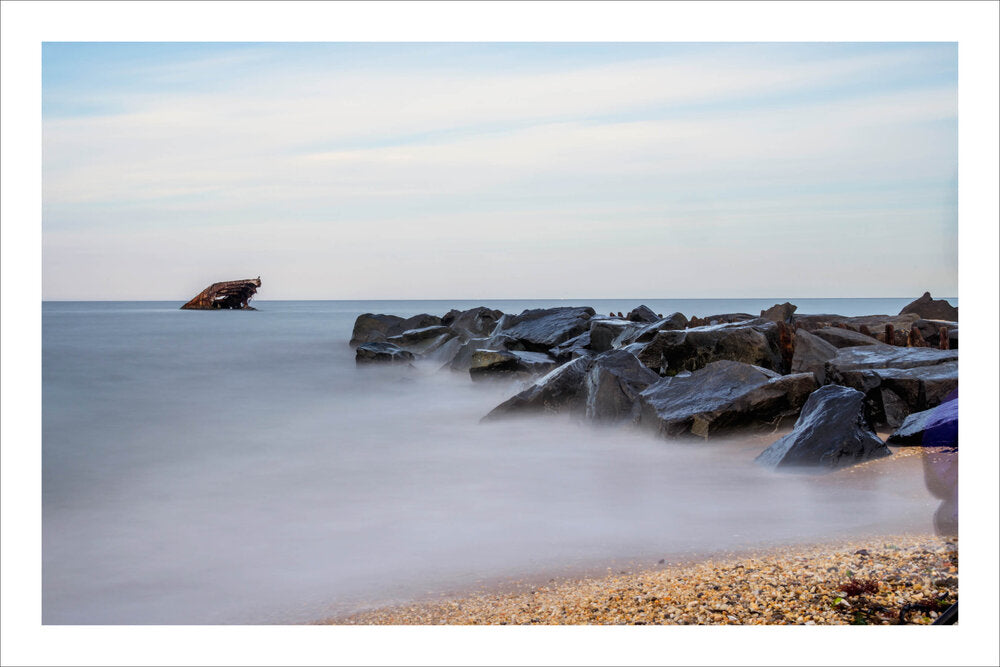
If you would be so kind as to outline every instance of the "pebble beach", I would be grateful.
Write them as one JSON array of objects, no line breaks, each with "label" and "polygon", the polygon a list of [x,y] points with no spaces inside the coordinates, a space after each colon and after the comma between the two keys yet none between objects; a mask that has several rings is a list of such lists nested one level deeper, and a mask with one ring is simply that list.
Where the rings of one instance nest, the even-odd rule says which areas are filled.
[{"label": "pebble beach", "polygon": [[845,542],[777,549],[685,564],[662,563],[642,571],[553,583],[513,592],[482,593],[458,599],[378,610],[326,623],[374,625],[752,625],[856,625],[930,624],[958,598],[958,539],[927,535],[896,535]]},{"label": "pebble beach", "polygon": [[[376,609],[354,615],[323,620],[324,624],[365,625],[858,625],[930,624],[958,598],[958,538],[930,533],[911,532],[719,553],[703,558],[639,564],[627,570],[609,570],[605,576],[565,577],[546,581],[518,582],[456,597]],[[816,478],[818,484],[843,484],[846,492],[854,484],[889,474],[902,466],[922,465],[925,456],[938,448],[898,447],[891,458],[870,461]]]}]

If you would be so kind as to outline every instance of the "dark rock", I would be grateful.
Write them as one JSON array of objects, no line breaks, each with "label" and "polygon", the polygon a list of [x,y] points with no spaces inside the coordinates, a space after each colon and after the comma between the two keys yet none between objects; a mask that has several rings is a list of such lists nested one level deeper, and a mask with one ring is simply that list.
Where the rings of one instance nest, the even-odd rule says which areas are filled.
[{"label": "dark rock", "polygon": [[790,323],[797,306],[785,301],[785,304],[777,304],[768,309],[761,311],[760,316],[762,318],[777,322]]},{"label": "dark rock", "polygon": [[497,323],[503,315],[502,311],[491,309],[482,306],[463,311],[451,310],[441,319],[441,323],[452,328],[455,332],[468,338],[488,337],[493,332]]},{"label": "dark rock", "polygon": [[621,319],[605,319],[592,319],[590,323],[589,338],[589,347],[596,352],[605,352],[615,347],[615,341],[626,332],[634,333],[643,328],[643,324]]},{"label": "dark rock", "polygon": [[473,380],[477,380],[487,376],[507,375],[513,373],[539,374],[550,370],[555,364],[554,360],[542,353],[519,351],[495,350],[480,349],[473,352],[469,372]]},{"label": "dark rock", "polygon": [[958,447],[958,402],[957,398],[942,403],[931,409],[911,414],[905,418],[900,427],[887,439],[887,443],[897,445],[942,446]]},{"label": "dark rock", "polygon": [[808,373],[783,376],[766,369],[734,361],[715,361],[688,375],[663,378],[640,393],[641,425],[665,436],[678,436],[690,433],[704,437],[738,427],[761,427],[774,425],[781,419],[794,415],[817,385],[814,377]]},{"label": "dark rock", "polygon": [[890,455],[890,450],[871,429],[864,419],[864,395],[859,391],[845,387],[827,385],[813,392],[805,403],[793,430],[770,446],[756,458],[757,462],[770,468],[815,467],[830,470]]},{"label": "dark rock", "polygon": [[[861,327],[865,327],[884,343],[884,331],[890,324],[895,332],[908,332],[913,324],[918,321],[919,317],[913,314],[893,315],[882,315],[862,316],[846,318],[843,324],[852,330],[860,331]],[[895,344],[890,340],[888,344]]]},{"label": "dark rock", "polygon": [[828,328],[838,324],[845,323],[848,318],[842,315],[830,314],[801,314],[797,315],[793,315],[792,322],[798,329],[804,329],[814,333],[817,329]]},{"label": "dark rock", "polygon": [[527,388],[496,407],[484,417],[483,421],[494,420],[519,414],[569,412],[583,413],[585,403],[585,393],[584,384],[585,378],[593,362],[593,358],[583,357],[567,363],[559,367],[540,378]]},{"label": "dark rock", "polygon": [[515,351],[524,349],[522,345],[514,339],[501,335],[495,335],[488,338],[476,338],[467,341],[457,348],[453,356],[448,363],[449,368],[454,371],[465,372],[470,368],[473,354],[478,350],[504,350]]},{"label": "dark rock", "polygon": [[826,363],[827,382],[850,387],[863,392],[866,397],[866,416],[870,423],[898,427],[907,415],[933,407],[945,400],[958,387],[958,351],[929,348],[910,348],[879,345],[840,349],[836,357]]},{"label": "dark rock", "polygon": [[421,358],[425,360],[435,362],[439,365],[450,368],[450,364],[454,359],[461,348],[465,345],[466,341],[459,336],[447,337],[449,336],[443,336],[430,344],[421,354]]},{"label": "dark rock", "polygon": [[653,323],[659,319],[654,311],[644,305],[640,305],[640,306],[630,311],[626,317],[627,320],[635,322]]},{"label": "dark rock", "polygon": [[957,322],[941,320],[918,319],[912,326],[918,329],[928,345],[932,347],[938,347],[940,338],[940,329],[943,327],[948,331],[955,329],[957,334]]},{"label": "dark rock", "polygon": [[892,315],[872,315],[848,317],[839,315],[823,314],[818,315],[806,314],[793,316],[792,323],[799,328],[815,333],[817,329],[837,327],[856,332],[860,332],[864,328],[881,336],[887,324],[892,324],[895,330],[909,331],[912,324],[920,318],[914,314]]},{"label": "dark rock", "polygon": [[737,361],[779,371],[782,367],[777,324],[759,319],[749,323],[735,323],[691,328],[684,330],[662,330],[636,355],[648,368],[665,375],[671,375],[683,370],[695,371],[714,361],[725,360]]},{"label": "dark rock", "polygon": [[949,362],[936,365],[904,369],[895,368],[852,371],[843,372],[839,384],[863,391],[866,395],[866,414],[869,421],[874,424],[898,427],[909,414],[933,407],[945,400],[958,386],[958,362]]},{"label": "dark rock", "polygon": [[799,330],[795,336],[795,346],[790,368],[793,373],[809,372],[813,374],[820,385],[825,383],[825,363],[835,357],[838,348],[825,340],[804,330]]},{"label": "dark rock", "polygon": [[432,339],[436,339],[442,336],[454,337],[455,333],[448,326],[438,325],[408,330],[396,335],[387,338],[387,342],[403,347],[417,344]]},{"label": "dark rock", "polygon": [[498,323],[494,333],[505,335],[518,341],[529,351],[544,352],[588,330],[590,318],[596,314],[592,307],[562,307],[558,308],[526,310],[519,315],[504,315]]},{"label": "dark rock", "polygon": [[365,313],[357,317],[350,342],[351,347],[356,347],[360,344],[364,343],[382,341],[389,337],[391,329],[398,328],[398,324],[402,322],[403,318],[391,315]]},{"label": "dark rock", "polygon": [[688,323],[688,327],[695,327],[712,326],[722,324],[748,321],[758,319],[754,316],[747,313],[729,313],[725,314],[712,315],[704,317],[691,317]]},{"label": "dark rock", "polygon": [[837,348],[852,347],[870,345],[876,345],[880,343],[876,338],[862,333],[847,329],[836,327],[827,327],[810,331],[812,334],[822,339]]},{"label": "dark rock", "polygon": [[636,342],[648,342],[652,340],[659,331],[670,330],[681,330],[686,328],[688,324],[687,318],[679,312],[675,312],[665,318],[660,319],[655,322],[631,329],[625,330],[612,342],[615,347]]},{"label": "dark rock", "polygon": [[596,357],[585,381],[586,395],[585,413],[587,418],[595,421],[609,423],[618,422],[623,420],[636,421],[639,414],[638,396],[641,391],[660,379],[658,375],[641,364],[635,356],[622,350],[613,350]]},{"label": "dark rock", "polygon": [[958,351],[941,350],[930,348],[908,348],[883,345],[858,346],[839,349],[836,356],[828,364],[827,373],[837,374],[852,370],[887,368],[907,369],[934,365],[958,360]]},{"label": "dark rock", "polygon": [[381,363],[408,363],[414,359],[414,355],[410,352],[390,343],[384,342],[370,342],[359,345],[356,349],[356,363],[359,364],[380,362]]},{"label": "dark rock", "polygon": [[945,300],[936,300],[932,298],[929,292],[925,292],[921,297],[907,305],[900,311],[900,315],[911,314],[915,314],[922,319],[934,319],[952,321],[957,322],[959,318],[958,313],[958,308],[953,306]]},{"label": "dark rock", "polygon": [[588,331],[563,343],[556,347],[549,350],[549,354],[559,362],[565,362],[577,358],[585,356],[593,356],[596,354],[591,348],[592,344],[591,332]]},{"label": "dark rock", "polygon": [[405,331],[440,325],[442,320],[436,316],[425,314],[417,315],[406,319],[392,315],[366,313],[359,316],[356,320],[352,334],[350,344],[353,348],[362,343],[383,341]]}]

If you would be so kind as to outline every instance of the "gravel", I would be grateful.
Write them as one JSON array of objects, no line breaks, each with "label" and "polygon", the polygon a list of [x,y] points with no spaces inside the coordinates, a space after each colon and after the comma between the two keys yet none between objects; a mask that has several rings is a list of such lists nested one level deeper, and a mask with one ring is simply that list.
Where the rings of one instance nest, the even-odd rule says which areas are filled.
[{"label": "gravel", "polygon": [[925,535],[891,536],[820,545],[789,547],[687,564],[657,563],[647,570],[604,577],[564,581],[519,591],[476,594],[465,598],[377,610],[325,623],[413,625],[526,624],[560,625],[655,624],[797,624],[801,625],[930,623],[958,598],[957,539]]}]

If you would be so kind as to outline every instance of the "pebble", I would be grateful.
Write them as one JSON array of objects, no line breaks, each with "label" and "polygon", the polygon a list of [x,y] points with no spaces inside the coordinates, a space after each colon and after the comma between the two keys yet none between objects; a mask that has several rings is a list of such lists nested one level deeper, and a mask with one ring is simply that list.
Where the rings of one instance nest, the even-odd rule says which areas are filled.
[{"label": "pebble", "polygon": [[[526,592],[482,593],[456,600],[382,609],[346,618],[324,621],[335,624],[395,625],[550,624],[560,625],[637,624],[795,624],[807,625],[860,624],[884,625],[897,623],[901,609],[910,603],[934,603],[942,610],[958,599],[957,538],[920,535],[883,537],[804,547],[790,547],[716,561],[712,560],[602,577],[551,583]],[[851,579],[879,581],[879,591],[868,595],[848,596],[837,589]],[[910,624],[930,624],[939,612],[913,610],[906,615]],[[861,559],[856,552],[867,551]]]}]

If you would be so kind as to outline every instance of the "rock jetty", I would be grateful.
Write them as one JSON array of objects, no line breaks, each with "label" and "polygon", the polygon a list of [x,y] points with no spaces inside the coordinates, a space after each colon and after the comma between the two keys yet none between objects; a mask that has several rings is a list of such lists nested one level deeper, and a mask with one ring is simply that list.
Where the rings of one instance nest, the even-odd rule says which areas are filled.
[{"label": "rock jetty", "polygon": [[466,375],[469,380],[514,381],[513,394],[482,418],[487,422],[530,414],[564,414],[583,421],[646,430],[660,437],[701,440],[736,431],[770,429],[794,423],[794,429],[758,456],[758,463],[771,468],[801,467],[828,470],[892,454],[873,429],[897,429],[890,444],[913,444],[957,440],[957,411],[948,402],[958,393],[958,309],[926,294],[895,315],[843,316],[832,314],[800,314],[794,303],[777,304],[755,316],[743,312],[689,318],[678,312],[663,316],[642,303],[626,314],[600,315],[587,306],[532,309],[514,315],[482,306],[463,311],[453,310],[440,317],[426,313],[410,317],[367,313],[358,316],[350,339],[358,364],[385,363],[419,364]]}]

